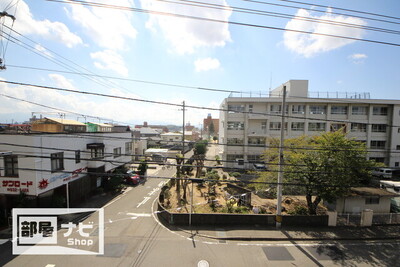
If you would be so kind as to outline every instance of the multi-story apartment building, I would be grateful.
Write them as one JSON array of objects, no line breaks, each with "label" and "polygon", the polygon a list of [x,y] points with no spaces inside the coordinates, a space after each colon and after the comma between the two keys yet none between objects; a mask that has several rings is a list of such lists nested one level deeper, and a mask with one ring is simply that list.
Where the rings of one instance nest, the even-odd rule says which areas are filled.
[{"label": "multi-story apartment building", "polygon": [[360,95],[348,95],[339,99],[338,93],[330,93],[331,98],[309,97],[308,80],[290,80],[283,85],[270,92],[268,97],[254,97],[230,96],[221,103],[219,141],[223,159],[226,167],[239,167],[237,162],[243,167],[248,167],[248,163],[261,161],[260,157],[268,145],[270,138],[280,138],[283,86],[286,86],[287,91],[285,114],[285,138],[291,138],[303,135],[315,135],[328,131],[335,131],[342,128],[350,138],[366,143],[369,152],[368,157],[392,167],[399,167],[400,161],[400,100],[389,100],[367,99],[368,94]]},{"label": "multi-story apartment building", "polygon": [[16,203],[20,192],[24,192],[32,201],[34,206],[45,207],[51,207],[53,201],[57,198],[68,199],[71,207],[81,202],[108,179],[107,174],[114,169],[131,161],[132,145],[132,132],[86,133],[47,133],[21,134],[0,134],[0,216],[5,216]]}]

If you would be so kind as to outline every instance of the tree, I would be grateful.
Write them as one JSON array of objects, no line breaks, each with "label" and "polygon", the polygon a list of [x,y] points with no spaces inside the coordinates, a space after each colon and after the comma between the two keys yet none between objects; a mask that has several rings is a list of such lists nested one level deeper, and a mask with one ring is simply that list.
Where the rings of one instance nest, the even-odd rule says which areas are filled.
[{"label": "tree", "polygon": [[212,136],[215,132],[215,127],[213,121],[211,121],[208,127],[208,132],[209,136]]},{"label": "tree", "polygon": [[[366,160],[367,151],[365,145],[352,139],[348,139],[342,131],[324,133],[319,136],[308,137],[304,136],[285,140],[284,147],[284,183],[296,183],[300,186],[290,187],[284,186],[284,194],[304,194],[306,197],[309,215],[315,214],[318,206],[322,199],[329,201],[333,201],[349,192],[351,186],[355,186],[363,184],[368,184],[371,174],[372,168],[377,166],[377,162]],[[276,182],[277,176],[279,153],[279,140],[273,139],[271,143],[271,148],[266,151],[263,156],[269,167],[270,172],[261,173],[258,181]]]},{"label": "tree", "polygon": [[206,141],[200,141],[195,144],[194,153],[194,157],[196,164],[196,173],[195,177],[198,178],[201,176],[201,172],[204,165],[205,155],[206,155],[208,142]]},{"label": "tree", "polygon": [[145,176],[148,168],[148,165],[146,160],[142,160],[138,167],[138,174],[141,176]]}]

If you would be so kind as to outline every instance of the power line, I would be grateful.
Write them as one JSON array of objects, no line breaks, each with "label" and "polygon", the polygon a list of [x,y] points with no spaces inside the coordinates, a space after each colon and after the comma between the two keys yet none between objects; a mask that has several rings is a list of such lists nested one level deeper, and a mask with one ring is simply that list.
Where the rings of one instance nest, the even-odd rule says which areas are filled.
[{"label": "power line", "polygon": [[358,38],[354,37],[345,36],[323,33],[314,32],[276,27],[263,25],[231,21],[227,21],[216,19],[200,17],[189,15],[178,14],[166,12],[156,11],[145,9],[128,7],[112,5],[103,4],[94,2],[90,2],[74,0],[47,0],[47,1],[63,3],[78,4],[89,6],[105,8],[109,8],[143,13],[159,15],[190,19],[220,23],[232,25],[251,27],[263,29],[277,30],[282,31],[286,31],[300,33],[338,38],[356,41],[360,41],[385,45],[400,47],[400,44],[396,43],[386,42],[375,40]]},{"label": "power line", "polygon": [[[71,63],[76,66],[71,66],[70,64],[63,62],[57,58],[47,55],[44,51],[38,51],[37,47],[33,47],[26,43],[8,34],[4,38],[15,44],[20,46],[48,60],[66,69],[71,70],[77,70],[70,73],[75,73],[106,88],[111,88],[111,86],[115,86],[129,93],[132,93],[125,88],[111,81],[107,80],[107,77],[95,74],[89,70],[74,62],[66,58],[52,50],[40,44],[5,25],[3,26],[7,28],[11,31],[26,39],[35,44],[41,47],[64,60]],[[79,72],[80,68],[88,73]],[[96,78],[102,79],[102,81]]]},{"label": "power line", "polygon": [[[212,179],[204,178],[188,178],[190,177],[184,178],[169,177],[161,176],[150,176],[144,175],[143,178],[160,179],[183,180],[189,180],[199,182],[199,181],[206,182],[216,182],[225,183],[229,182],[236,183],[259,184],[276,185],[280,184],[286,186],[298,186],[317,187],[321,187],[344,188],[348,188],[353,187],[358,185],[351,185],[347,186],[330,184],[317,184],[295,183],[286,183],[268,182],[256,181],[234,180],[230,180],[228,181]],[[80,172],[79,174],[102,176],[107,177],[120,176],[124,174],[113,173],[99,172]],[[28,168],[15,168],[22,171],[43,172],[47,172],[54,173],[53,171],[44,169]],[[72,171],[64,171],[60,170],[62,171],[57,171],[57,173],[76,174],[76,172]],[[0,168],[0,170],[4,170],[4,168]]]},{"label": "power line", "polygon": [[7,67],[21,68],[28,69],[44,71],[58,72],[59,73],[74,74],[88,76],[100,77],[105,78],[118,80],[131,82],[135,82],[155,85],[159,85],[171,87],[186,88],[199,90],[210,91],[218,92],[237,93],[242,93],[239,91],[231,90],[227,90],[214,88],[200,87],[185,85],[166,83],[152,81],[144,80],[137,79],[123,78],[112,76],[101,75],[85,73],[68,71],[64,71],[51,69],[33,67],[25,66],[11,65],[7,65]]},{"label": "power line", "polygon": [[125,122],[116,121],[112,119],[104,118],[98,116],[88,115],[71,111],[70,111],[63,109],[57,108],[42,104],[26,100],[15,97],[0,93],[0,96],[24,102],[43,107],[55,110],[60,111],[71,114],[73,114],[84,117],[85,118],[90,118],[99,119],[105,121],[110,121],[118,123],[120,123],[133,126],[132,124],[128,124]]},{"label": "power line", "polygon": [[315,6],[320,7],[327,8],[331,8],[339,10],[353,12],[357,13],[370,15],[383,17],[393,19],[400,20],[400,18],[386,15],[379,14],[377,13],[367,12],[351,9],[342,8],[333,6],[326,6],[313,3],[302,2],[298,1],[284,0],[279,0],[281,1],[293,3],[305,5]]},{"label": "power line", "polygon": [[367,26],[358,24],[342,22],[326,19],[321,19],[310,17],[301,16],[284,13],[273,12],[253,9],[244,8],[232,6],[227,7],[227,6],[215,4],[201,2],[197,1],[183,0],[174,1],[168,0],[157,0],[157,1],[183,5],[204,8],[209,8],[219,10],[232,10],[236,12],[241,13],[266,16],[278,18],[290,19],[306,21],[315,22],[331,25],[347,27],[348,28],[355,28],[373,31],[394,34],[399,34],[400,31],[382,28],[376,27]]},{"label": "power line", "polygon": [[[90,92],[84,91],[74,90],[63,88],[32,84],[28,83],[14,82],[10,81],[0,80],[0,82],[4,83],[34,87],[45,89],[76,93],[81,94],[91,95],[119,99],[131,101],[135,101],[154,104],[165,105],[170,106],[181,107],[182,104],[171,103],[167,102],[126,97]],[[320,122],[322,121],[329,122],[352,123],[356,123],[369,125],[373,125],[375,123],[367,123],[360,121],[354,121],[334,119],[318,118],[311,118],[298,116],[277,114],[273,113],[250,112],[248,111],[235,111],[227,109],[199,106],[189,105],[185,105],[185,107],[190,108],[204,110],[222,111],[227,112],[232,112],[246,114],[250,114],[268,116],[283,117],[304,120],[306,119]],[[397,125],[383,124],[389,127],[400,127]]]},{"label": "power line", "polygon": [[[363,19],[381,22],[395,24],[400,24],[399,22],[392,21],[380,19],[373,18],[369,17],[361,16],[350,14],[334,12],[330,12],[330,14],[339,15],[350,16]],[[265,5],[270,5],[275,6],[288,8],[295,9],[302,9],[302,7],[298,6],[288,5],[272,3],[263,1],[255,0],[242,0],[242,1],[260,4]],[[311,11],[321,13],[326,13],[326,11],[322,10],[314,9]],[[46,1],[51,1],[49,0],[48,0]]]}]

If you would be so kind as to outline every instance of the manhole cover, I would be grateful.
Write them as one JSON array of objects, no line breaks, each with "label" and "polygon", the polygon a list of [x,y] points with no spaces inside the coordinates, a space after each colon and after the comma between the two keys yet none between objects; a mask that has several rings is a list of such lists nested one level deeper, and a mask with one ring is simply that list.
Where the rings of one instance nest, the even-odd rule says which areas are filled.
[{"label": "manhole cover", "polygon": [[200,267],[209,267],[209,263],[205,260],[200,260],[202,261],[199,261],[197,266]]}]

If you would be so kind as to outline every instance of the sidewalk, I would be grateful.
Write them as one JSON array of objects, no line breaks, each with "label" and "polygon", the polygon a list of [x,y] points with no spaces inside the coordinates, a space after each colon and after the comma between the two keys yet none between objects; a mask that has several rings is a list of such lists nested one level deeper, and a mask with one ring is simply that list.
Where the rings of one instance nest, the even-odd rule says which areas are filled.
[{"label": "sidewalk", "polygon": [[346,240],[400,240],[400,225],[384,225],[382,226],[360,227],[325,227],[315,228],[293,227],[285,227],[278,229],[271,227],[267,228],[259,227],[221,227],[217,228],[213,227],[170,227],[171,230],[191,236],[207,238],[213,240],[252,241],[325,241],[329,240],[333,241]]}]

